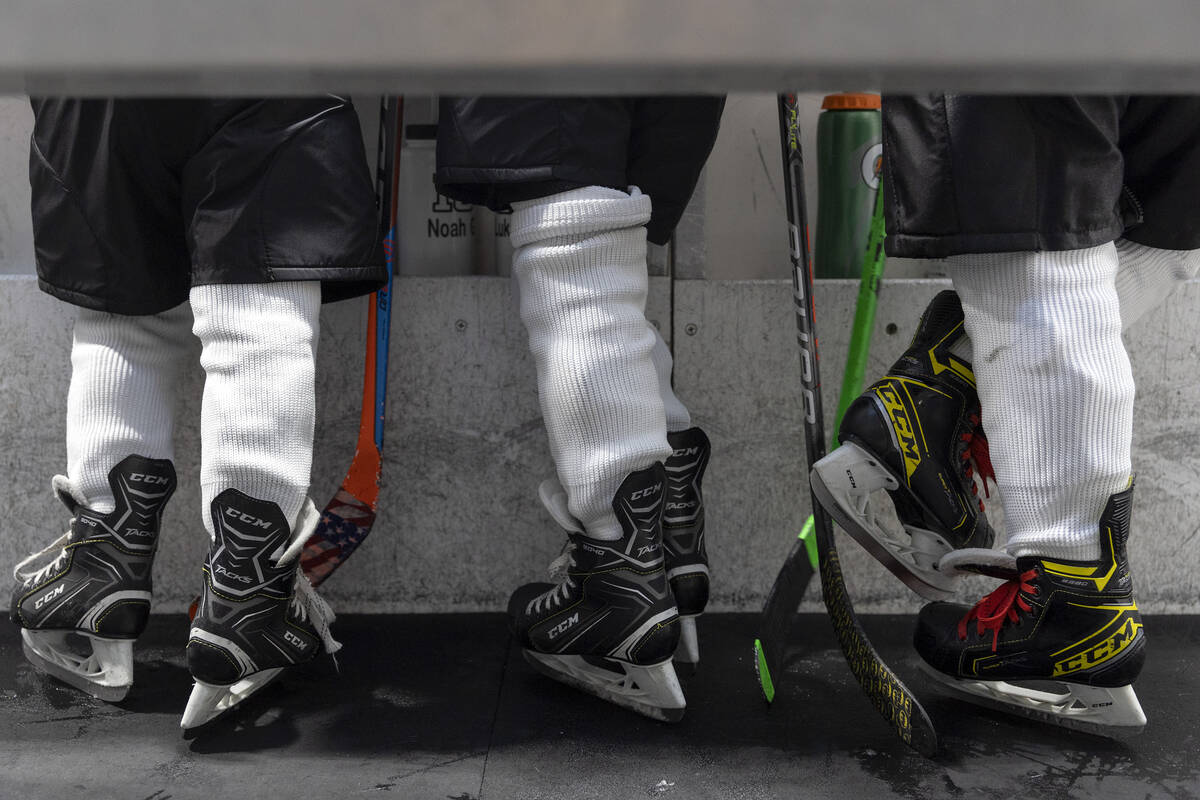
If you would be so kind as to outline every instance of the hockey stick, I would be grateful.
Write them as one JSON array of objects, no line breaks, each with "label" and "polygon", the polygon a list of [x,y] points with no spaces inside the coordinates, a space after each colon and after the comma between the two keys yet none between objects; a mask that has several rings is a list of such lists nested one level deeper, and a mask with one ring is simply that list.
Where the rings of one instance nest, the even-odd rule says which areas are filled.
[{"label": "hockey stick", "polygon": [[398,194],[398,164],[403,115],[403,97],[385,97],[381,103],[377,171],[381,223],[387,230],[384,243],[388,283],[371,296],[368,311],[362,402],[356,451],[342,484],[322,512],[319,524],[306,543],[301,556],[301,566],[313,586],[318,587],[346,560],[370,533],[375,519],[380,485],[387,385],[388,353]]},{"label": "hockey stick", "polygon": [[[880,658],[866,637],[846,591],[830,517],[813,497],[812,503],[816,544],[824,601],[844,654],[853,674],[876,708],[893,727],[902,740],[924,755],[932,755],[937,749],[936,733],[919,702]],[[801,372],[805,435],[809,470],[824,455],[825,449],[817,344],[812,293],[813,279],[807,232],[802,158],[798,125],[797,97],[789,92],[779,97],[781,144],[784,151],[784,175],[791,248],[794,299],[801,358]],[[782,666],[783,651],[767,652],[761,662],[777,669]],[[763,617],[772,611],[771,597]],[[771,683],[770,675],[765,681],[759,675],[764,687]],[[779,647],[781,639],[764,646]],[[793,605],[786,614],[790,618],[795,609]],[[764,644],[760,637],[759,648],[763,652]]]},{"label": "hockey stick", "polygon": [[870,343],[874,328],[880,281],[885,265],[884,242],[885,235],[882,176],[877,176],[878,181],[867,246],[864,255],[851,338],[835,419],[832,442],[837,443],[841,423],[847,408],[862,392]]},{"label": "hockey stick", "polygon": [[[772,703],[775,693],[774,677],[782,674],[788,636],[794,614],[818,566],[818,555],[813,516],[809,515],[802,527],[799,537],[774,583],[760,621],[760,637],[755,640],[755,661],[762,691],[766,700]],[[884,227],[881,182],[877,187],[867,246],[864,250],[859,292],[847,363],[840,394],[834,430],[835,442],[842,417],[849,404],[861,391],[877,303],[879,284],[885,261],[883,249]]]}]

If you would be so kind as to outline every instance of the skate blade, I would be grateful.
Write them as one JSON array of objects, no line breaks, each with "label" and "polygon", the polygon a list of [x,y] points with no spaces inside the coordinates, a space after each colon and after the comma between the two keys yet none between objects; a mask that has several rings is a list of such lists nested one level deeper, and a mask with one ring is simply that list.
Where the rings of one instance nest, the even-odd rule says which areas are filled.
[{"label": "skate blade", "polygon": [[181,720],[181,728],[188,730],[202,726],[216,719],[238,705],[274,680],[284,669],[280,667],[257,672],[230,685],[216,685],[197,680],[190,695]]},{"label": "skate blade", "polygon": [[548,677],[653,719],[668,722],[677,722],[684,716],[686,702],[671,661],[649,666],[642,666],[606,659],[607,668],[590,663],[581,656],[546,654],[524,649],[525,659],[537,670]]},{"label": "skate blade", "polygon": [[696,616],[683,616],[679,617],[680,625],[680,640],[672,659],[677,663],[689,665],[694,673],[700,659],[699,650],[699,645],[696,626]]},{"label": "skate blade", "polygon": [[918,662],[922,671],[961,699],[1001,711],[1031,718],[1044,723],[1116,739],[1128,738],[1141,733],[1146,725],[1146,717],[1131,685],[1109,688],[1055,681],[1062,689],[1056,692],[1031,688],[1003,681],[985,681],[953,678],[922,662]]},{"label": "skate blade", "polygon": [[[23,654],[35,668],[92,696],[107,702],[119,702],[127,696],[133,681],[133,640],[106,639],[82,632],[22,629]],[[86,656],[75,653],[66,638],[73,633],[89,641],[92,652]]]},{"label": "skate blade", "polygon": [[949,600],[955,595],[958,579],[938,573],[935,564],[952,549],[931,532],[912,529],[907,530],[908,543],[884,530],[877,522],[871,498],[872,492],[899,489],[899,483],[873,456],[853,443],[846,443],[816,463],[810,474],[810,483],[817,500],[839,526],[870,554],[918,595],[930,600]]}]

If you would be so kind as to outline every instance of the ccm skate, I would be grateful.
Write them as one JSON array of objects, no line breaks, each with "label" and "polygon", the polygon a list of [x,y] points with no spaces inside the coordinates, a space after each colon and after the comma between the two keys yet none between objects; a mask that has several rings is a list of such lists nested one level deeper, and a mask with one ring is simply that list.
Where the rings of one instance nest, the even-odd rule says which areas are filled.
[{"label": "ccm skate", "polygon": [[[840,447],[816,463],[809,478],[817,499],[839,525],[910,588],[927,599],[944,600],[954,595],[958,576],[969,571],[1009,576],[1015,568],[1011,556],[990,550],[995,535],[987,519],[973,478],[977,469],[986,489],[988,480],[994,480],[985,435],[980,425],[980,406],[971,365],[950,351],[965,336],[962,308],[956,293],[948,290],[938,294],[925,311],[908,349],[886,374],[848,407],[839,430]],[[886,489],[904,531],[890,531],[880,524],[871,494]],[[970,552],[958,553],[939,566],[945,555],[965,549]]]},{"label": "ccm skate", "polygon": [[543,483],[540,495],[553,517],[569,532],[565,554],[552,565],[552,574],[559,573],[559,584],[537,583],[519,587],[508,604],[510,626],[523,647],[526,659],[534,668],[552,678],[652,718],[673,722],[682,718],[686,703],[671,660],[679,641],[679,617],[665,573],[662,540],[663,499],[666,479],[662,463],[627,476],[614,497],[613,507],[624,534],[618,541],[603,541],[587,537],[579,523],[568,513],[564,489],[554,480]]},{"label": "ccm skate", "polygon": [[1018,574],[971,608],[958,604],[932,603],[921,610],[913,642],[929,674],[968,701],[1039,719],[1050,723],[1119,738],[1140,732],[1147,721],[1132,687],[1144,661],[1146,637],[1134,596],[1126,550],[1132,507],[1132,487],[1110,498],[1099,523],[1101,557],[1095,562],[1054,560],[1028,556],[1016,558]]},{"label": "ccm skate", "polygon": [[133,680],[133,642],[147,626],[152,596],[152,566],[164,508],[177,484],[172,462],[130,455],[114,467],[107,476],[115,501],[114,511],[105,514],[82,505],[65,476],[56,476],[51,485],[72,516],[69,531],[46,548],[20,562],[13,571],[16,583],[9,618],[22,628],[23,651],[27,659],[40,670],[104,701],[115,702],[125,699]]},{"label": "ccm skate", "polygon": [[699,647],[695,619],[704,611],[709,595],[709,574],[705,540],[705,522],[701,484],[711,451],[710,441],[700,428],[693,427],[686,430],[668,434],[668,441],[674,451],[664,464],[667,482],[663,518],[663,541],[666,573],[680,617],[680,642],[674,657],[677,662],[695,665],[699,660]]},{"label": "ccm skate", "polygon": [[301,571],[298,558],[320,517],[311,501],[305,501],[293,534],[280,507],[228,488],[213,500],[211,509],[215,538],[204,566],[204,585],[186,649],[188,665],[195,682],[181,721],[181,728],[192,729],[215,719],[270,683],[286,668],[313,659],[323,651],[332,653],[341,648],[328,631],[335,617],[326,603],[317,595]]}]

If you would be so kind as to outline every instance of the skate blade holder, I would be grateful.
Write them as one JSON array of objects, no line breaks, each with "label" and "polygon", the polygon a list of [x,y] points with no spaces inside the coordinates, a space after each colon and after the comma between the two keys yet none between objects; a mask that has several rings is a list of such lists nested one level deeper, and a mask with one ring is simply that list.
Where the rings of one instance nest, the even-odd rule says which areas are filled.
[{"label": "skate blade holder", "polygon": [[106,702],[119,702],[127,696],[133,681],[133,641],[108,639],[81,632],[62,630],[36,630],[22,629],[22,650],[29,661],[46,674]]},{"label": "skate blade holder", "polygon": [[1143,732],[1146,722],[1146,717],[1131,685],[1116,687],[1098,687],[1048,680],[1010,681],[986,681],[955,678],[944,674],[920,660],[917,665],[927,676],[963,700],[1000,711],[1025,717],[1056,726],[1115,739],[1131,738]]},{"label": "skate blade holder", "polygon": [[[819,502],[851,537],[918,595],[930,600],[949,600],[956,594],[960,574],[944,575],[938,568],[938,563],[954,549],[941,535],[923,528],[902,525],[894,514],[880,515],[872,494],[900,490],[899,481],[872,455],[857,445],[847,442],[819,461],[810,473],[810,482]],[[889,499],[886,507],[895,508]]]},{"label": "skate blade holder", "polygon": [[591,695],[647,717],[665,722],[678,722],[685,714],[686,702],[671,660],[651,665],[636,665],[609,658],[578,655],[548,654],[526,649],[522,652],[527,662],[543,675]]}]

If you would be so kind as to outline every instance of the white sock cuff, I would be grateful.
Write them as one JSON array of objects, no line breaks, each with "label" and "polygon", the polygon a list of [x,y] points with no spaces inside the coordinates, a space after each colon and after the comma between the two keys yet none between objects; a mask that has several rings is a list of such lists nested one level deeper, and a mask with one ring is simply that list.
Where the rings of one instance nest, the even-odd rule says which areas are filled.
[{"label": "white sock cuff", "polygon": [[627,193],[605,187],[589,186],[530,201],[514,203],[509,237],[514,248],[550,238],[581,235],[645,225],[651,218],[651,199],[634,186]]},{"label": "white sock cuff", "polygon": [[1155,248],[1122,239],[1116,242],[1119,259],[1119,268],[1116,278],[1117,291],[1120,298],[1122,326],[1126,330],[1149,311],[1155,308],[1184,282],[1195,276],[1200,268],[1200,250],[1170,250]]}]

